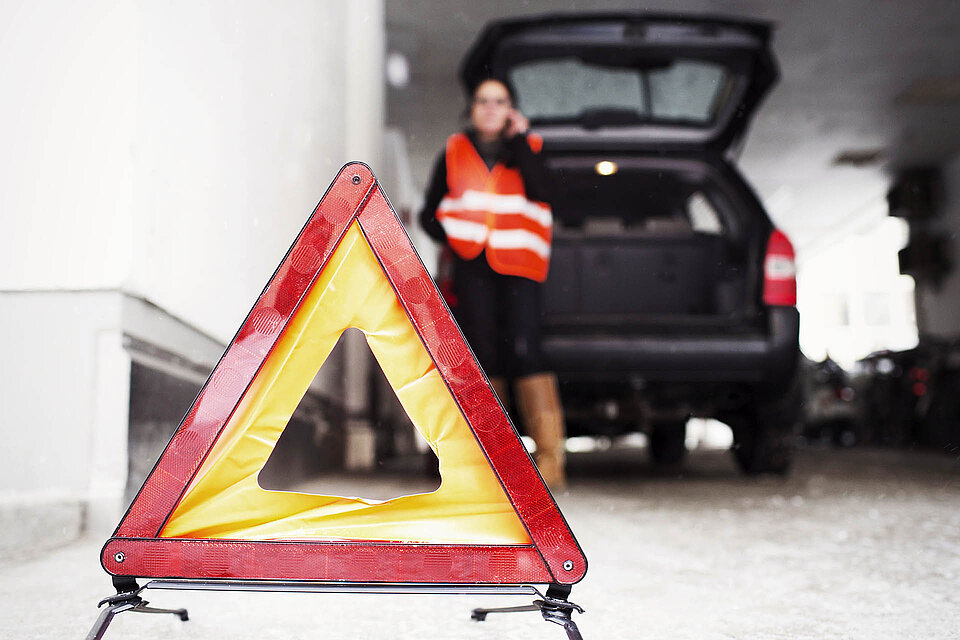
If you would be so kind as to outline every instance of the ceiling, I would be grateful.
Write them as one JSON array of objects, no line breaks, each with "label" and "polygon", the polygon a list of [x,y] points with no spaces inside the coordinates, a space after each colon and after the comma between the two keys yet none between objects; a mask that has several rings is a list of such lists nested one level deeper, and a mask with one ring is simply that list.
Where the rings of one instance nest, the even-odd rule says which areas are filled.
[{"label": "ceiling", "polygon": [[[675,0],[637,3],[554,1],[387,0],[386,4],[387,51],[402,53],[410,62],[410,82],[406,88],[387,90],[387,119],[405,133],[415,180],[422,187],[446,136],[459,127],[463,101],[455,72],[462,56],[486,21],[502,17],[563,11],[636,10],[697,13],[768,20],[775,24],[774,49],[781,71],[781,80],[762,106],[740,155],[740,165],[761,196],[776,223],[785,229],[801,249],[815,246],[835,235],[868,227],[885,214],[884,196],[892,173],[903,166],[938,165],[960,151],[960,3],[953,0],[903,2],[887,0],[839,0],[832,2]],[[852,152],[867,159],[857,165],[835,163],[838,154]]]}]

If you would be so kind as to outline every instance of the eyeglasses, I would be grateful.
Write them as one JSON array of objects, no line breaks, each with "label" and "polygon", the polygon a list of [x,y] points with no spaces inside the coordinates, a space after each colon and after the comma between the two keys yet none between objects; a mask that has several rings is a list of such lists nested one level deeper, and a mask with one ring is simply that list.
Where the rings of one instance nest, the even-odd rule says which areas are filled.
[{"label": "eyeglasses", "polygon": [[474,98],[473,103],[476,106],[493,106],[502,107],[510,105],[510,100],[507,98]]}]

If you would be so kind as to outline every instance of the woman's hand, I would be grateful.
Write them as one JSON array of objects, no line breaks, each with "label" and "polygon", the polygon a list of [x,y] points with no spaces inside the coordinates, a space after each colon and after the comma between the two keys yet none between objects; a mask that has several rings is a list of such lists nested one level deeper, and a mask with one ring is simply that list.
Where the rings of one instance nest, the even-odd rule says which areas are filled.
[{"label": "woman's hand", "polygon": [[505,139],[510,139],[518,135],[522,135],[526,134],[529,128],[529,120],[521,113],[515,109],[511,109],[507,117],[507,123],[504,132]]}]

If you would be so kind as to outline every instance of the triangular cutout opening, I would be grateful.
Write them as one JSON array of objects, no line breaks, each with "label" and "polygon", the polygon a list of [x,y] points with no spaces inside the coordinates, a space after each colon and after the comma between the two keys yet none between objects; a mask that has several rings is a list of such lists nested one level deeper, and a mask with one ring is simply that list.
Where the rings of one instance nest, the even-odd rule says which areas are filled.
[{"label": "triangular cutout opening", "polygon": [[[321,274],[305,295],[286,328],[244,392],[218,438],[160,532],[160,537],[170,538],[403,540],[413,542],[527,543],[530,538],[450,390],[425,347],[358,223],[351,225]],[[351,328],[359,329],[408,415],[438,454],[442,481],[436,491],[382,500],[341,495],[263,490],[257,478],[296,408],[344,332]]]},{"label": "triangular cutout opening", "polygon": [[[440,488],[439,460],[427,441],[413,425],[369,350],[364,334],[356,328],[348,328],[343,333],[311,384],[284,430],[258,477],[259,486],[266,490],[362,499],[368,501],[386,501],[409,495],[432,493]],[[343,372],[352,364],[350,356],[356,358],[358,349],[355,345],[362,345],[363,357],[369,359],[369,401],[362,425],[351,424],[341,398],[344,398]]]}]

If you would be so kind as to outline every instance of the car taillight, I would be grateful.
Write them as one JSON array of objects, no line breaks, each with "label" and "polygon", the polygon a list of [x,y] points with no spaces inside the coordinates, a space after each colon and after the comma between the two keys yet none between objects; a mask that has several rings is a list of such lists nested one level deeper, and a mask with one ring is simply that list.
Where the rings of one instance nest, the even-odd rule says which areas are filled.
[{"label": "car taillight", "polygon": [[795,306],[797,294],[795,255],[793,247],[786,235],[778,230],[774,230],[769,238],[764,265],[764,279],[763,300],[766,305],[787,306]]}]

